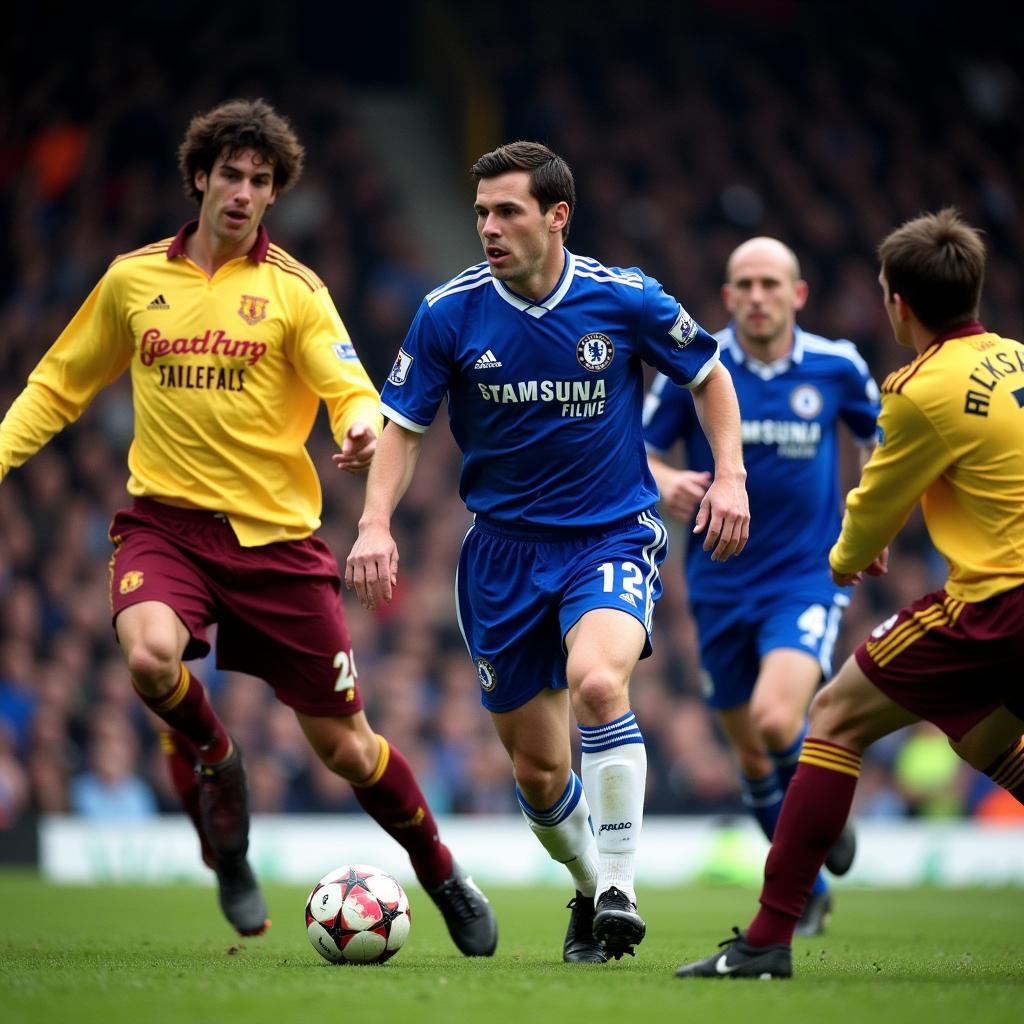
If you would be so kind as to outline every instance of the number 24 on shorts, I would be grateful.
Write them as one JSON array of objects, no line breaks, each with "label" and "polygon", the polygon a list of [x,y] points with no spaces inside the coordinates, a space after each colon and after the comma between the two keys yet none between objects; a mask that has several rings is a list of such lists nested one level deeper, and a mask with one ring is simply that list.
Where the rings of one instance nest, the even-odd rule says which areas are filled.
[{"label": "number 24 on shorts", "polygon": [[339,669],[334,689],[336,693],[345,689],[354,691],[358,677],[353,651],[343,651],[337,653],[333,662],[334,667]]}]

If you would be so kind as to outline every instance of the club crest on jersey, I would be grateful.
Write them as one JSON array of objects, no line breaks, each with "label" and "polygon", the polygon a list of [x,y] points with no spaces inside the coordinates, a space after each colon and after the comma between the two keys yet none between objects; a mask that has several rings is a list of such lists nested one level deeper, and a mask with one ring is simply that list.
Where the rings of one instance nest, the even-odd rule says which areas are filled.
[{"label": "club crest on jersey", "polygon": [[790,396],[790,405],[794,413],[805,419],[813,419],[821,412],[823,405],[823,398],[818,389],[808,384],[803,384],[794,389]]},{"label": "club crest on jersey", "polygon": [[119,582],[119,594],[126,595],[138,590],[143,585],[144,579],[144,575],[142,571],[131,570],[123,574]]},{"label": "club crest on jersey", "polygon": [[696,323],[680,304],[678,315],[669,332],[678,349],[686,348],[696,335],[698,328]]},{"label": "club crest on jersey", "polygon": [[587,370],[593,372],[600,372],[607,368],[611,363],[614,357],[614,344],[608,336],[602,333],[590,333],[581,338],[577,345],[576,353],[578,362]]},{"label": "club crest on jersey", "polygon": [[406,382],[410,368],[414,358],[407,353],[401,348],[390,373],[388,377],[388,381],[395,386],[402,386]]},{"label": "club crest on jersey", "polygon": [[238,314],[250,326],[262,321],[266,318],[266,310],[269,300],[265,298],[242,294]]},{"label": "club crest on jersey", "polygon": [[482,657],[476,659],[475,663],[479,682],[482,689],[486,692],[491,692],[495,689],[497,681],[495,671],[493,665],[488,661]]}]

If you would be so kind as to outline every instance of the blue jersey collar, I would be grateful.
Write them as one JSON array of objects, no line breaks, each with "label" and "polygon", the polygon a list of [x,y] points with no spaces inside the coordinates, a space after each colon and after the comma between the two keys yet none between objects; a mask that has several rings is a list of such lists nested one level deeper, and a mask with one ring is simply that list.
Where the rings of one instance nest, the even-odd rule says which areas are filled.
[{"label": "blue jersey collar", "polygon": [[731,322],[725,330],[724,344],[736,364],[744,366],[751,372],[763,380],[768,381],[787,372],[794,365],[798,365],[802,362],[804,351],[803,333],[798,325],[794,325],[794,343],[788,354],[770,363],[765,363],[752,356],[743,349],[736,336],[734,323]]},{"label": "blue jersey collar", "polygon": [[543,299],[537,302],[527,299],[510,289],[502,282],[492,276],[492,284],[500,297],[519,310],[535,318],[539,318],[556,307],[569,290],[575,273],[575,256],[563,247],[564,261],[562,275],[552,291]]}]

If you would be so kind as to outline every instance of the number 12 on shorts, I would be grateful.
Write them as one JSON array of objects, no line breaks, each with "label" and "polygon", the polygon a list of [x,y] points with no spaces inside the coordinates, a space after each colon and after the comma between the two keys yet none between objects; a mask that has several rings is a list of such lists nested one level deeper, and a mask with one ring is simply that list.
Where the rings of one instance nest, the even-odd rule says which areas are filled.
[{"label": "number 12 on shorts", "polygon": [[624,594],[628,594],[638,601],[643,601],[645,597],[643,588],[644,578],[642,570],[634,563],[626,561],[618,565],[619,573],[618,585],[616,585],[616,564],[611,562],[604,562],[596,570],[603,575],[603,590],[607,593],[611,593],[617,590]]}]

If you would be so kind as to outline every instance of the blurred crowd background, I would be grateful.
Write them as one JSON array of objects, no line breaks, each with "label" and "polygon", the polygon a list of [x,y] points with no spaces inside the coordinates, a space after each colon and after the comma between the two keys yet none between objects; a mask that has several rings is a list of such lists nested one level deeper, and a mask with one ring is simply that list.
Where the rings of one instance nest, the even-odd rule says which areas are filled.
[{"label": "blurred crowd background", "polygon": [[[640,266],[659,278],[710,331],[725,325],[719,289],[728,252],[751,234],[774,234],[796,249],[812,293],[801,323],[815,332],[854,340],[880,380],[907,357],[893,345],[878,294],[874,246],[891,227],[920,212],[955,203],[986,235],[991,255],[982,319],[1005,336],[1024,338],[1024,220],[1017,183],[1024,172],[1024,94],[1012,43],[1021,17],[1002,10],[997,32],[980,5],[966,11],[931,3],[803,4],[796,0],[485,5],[421,0],[378,11],[263,5],[234,9],[167,2],[115,18],[35,7],[5,29],[0,51],[0,411],[6,411],[32,369],[115,255],[172,234],[194,213],[177,179],[176,148],[191,115],[233,95],[262,95],[291,118],[309,152],[305,177],[267,218],[271,236],[324,279],[376,384],[380,385],[423,293],[463,267],[437,265],[409,215],[409,195],[371,145],[356,100],[368,90],[426,99],[456,174],[450,185],[472,230],[470,162],[485,149],[517,137],[545,140],[574,166],[580,195],[569,247],[614,266]],[[175,810],[151,724],[132,689],[109,622],[107,526],[112,512],[125,503],[125,455],[132,431],[130,392],[124,379],[102,393],[85,416],[0,486],[0,831],[48,813],[134,818]],[[403,574],[394,604],[373,614],[348,606],[358,670],[371,719],[413,762],[436,811],[474,814],[516,811],[507,761],[478,702],[477,681],[454,618],[453,570],[468,517],[457,495],[458,455],[442,421],[428,434],[417,475],[395,522]],[[676,525],[655,625],[656,651],[637,671],[632,696],[650,751],[650,813],[742,814],[733,765],[700,698],[698,655],[680,568],[684,532]],[[194,666],[247,755],[254,810],[267,813],[355,811],[348,786],[317,765],[290,714],[259,680],[219,671],[211,659]],[[866,760],[854,813],[863,816],[1013,816],[980,776],[959,765],[940,735],[926,725],[877,744]],[[915,516],[895,547],[890,575],[856,590],[836,659],[909,599],[942,584],[944,568]],[[354,538],[363,485],[332,469],[332,442],[322,421],[309,444],[325,486],[324,537],[342,562]],[[848,454],[844,482],[856,481]]]}]

